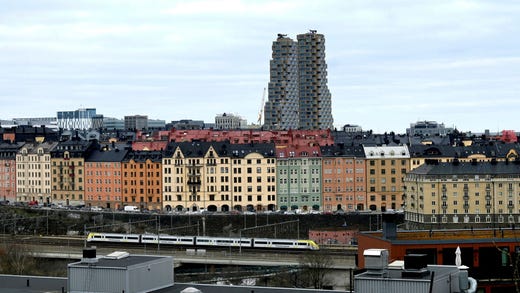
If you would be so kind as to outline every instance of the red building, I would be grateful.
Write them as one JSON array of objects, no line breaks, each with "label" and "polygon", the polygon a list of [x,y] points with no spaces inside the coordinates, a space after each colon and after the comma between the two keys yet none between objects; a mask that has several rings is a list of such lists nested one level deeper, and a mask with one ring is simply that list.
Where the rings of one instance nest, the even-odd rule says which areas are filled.
[{"label": "red building", "polygon": [[183,142],[196,140],[206,142],[213,142],[228,141],[233,144],[264,143],[275,143],[276,146],[283,145],[288,145],[311,146],[317,145],[321,146],[335,144],[330,130],[295,130],[273,131],[251,130],[216,130],[212,129],[192,130],[180,130],[172,129],[168,131],[159,131],[155,132],[150,136],[138,131],[136,135],[138,141],[164,141]]},{"label": "red building", "polygon": [[479,288],[485,293],[504,292],[514,292],[514,272],[518,272],[518,260],[520,249],[520,230],[511,229],[475,229],[403,231],[397,231],[396,226],[388,216],[383,214],[383,231],[373,232],[362,232],[358,234],[358,267],[364,268],[363,250],[374,248],[388,249],[389,253],[389,261],[403,259],[406,254],[427,254],[429,264],[446,265],[455,265],[455,250],[460,247],[462,260],[462,264],[469,267],[469,275],[478,280]]}]

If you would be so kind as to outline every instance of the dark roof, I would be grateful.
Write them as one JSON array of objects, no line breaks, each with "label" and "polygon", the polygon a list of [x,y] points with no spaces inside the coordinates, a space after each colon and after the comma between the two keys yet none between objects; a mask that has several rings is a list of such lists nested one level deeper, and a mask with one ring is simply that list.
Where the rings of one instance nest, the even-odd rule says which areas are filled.
[{"label": "dark roof", "polygon": [[126,144],[115,145],[115,148],[107,147],[102,147],[99,149],[93,150],[87,158],[85,158],[85,162],[122,162],[129,150],[125,148]]},{"label": "dark roof", "polygon": [[409,172],[409,174],[426,175],[490,175],[513,174],[520,174],[520,161],[510,162],[460,162],[456,161],[451,163],[444,163],[440,162],[435,164],[424,164]]},{"label": "dark roof", "polygon": [[75,158],[84,157],[95,147],[95,143],[93,141],[75,140],[68,140],[70,141],[59,142],[55,148],[51,152],[51,156],[54,158],[58,158],[63,157],[64,153],[68,152],[70,156]]},{"label": "dark roof", "polygon": [[23,142],[20,142],[16,143],[0,143],[0,159],[7,160],[12,160],[16,159],[16,155],[19,150],[24,144]]},{"label": "dark roof", "polygon": [[145,162],[148,160],[158,163],[162,163],[162,151],[140,151],[128,150],[123,160],[123,162],[129,162],[132,160],[136,162]]},{"label": "dark roof", "polygon": [[365,154],[363,146],[357,145],[352,146],[343,144],[344,143],[341,143],[330,146],[323,146],[320,148],[322,157],[351,157],[364,158]]},{"label": "dark roof", "polygon": [[409,148],[410,156],[413,158],[417,157],[424,158],[439,158],[443,157],[448,158],[453,158],[457,157],[457,152],[455,147],[446,145],[412,145],[407,148]]}]

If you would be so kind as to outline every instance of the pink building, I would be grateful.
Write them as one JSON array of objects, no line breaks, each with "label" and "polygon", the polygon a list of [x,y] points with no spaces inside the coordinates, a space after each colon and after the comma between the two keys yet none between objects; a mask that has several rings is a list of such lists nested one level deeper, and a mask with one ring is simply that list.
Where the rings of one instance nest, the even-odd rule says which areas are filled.
[{"label": "pink building", "polygon": [[357,234],[360,232],[357,230],[351,230],[344,228],[331,228],[315,230],[309,230],[309,239],[314,240],[318,244],[334,244],[349,245],[353,245],[357,243]]}]

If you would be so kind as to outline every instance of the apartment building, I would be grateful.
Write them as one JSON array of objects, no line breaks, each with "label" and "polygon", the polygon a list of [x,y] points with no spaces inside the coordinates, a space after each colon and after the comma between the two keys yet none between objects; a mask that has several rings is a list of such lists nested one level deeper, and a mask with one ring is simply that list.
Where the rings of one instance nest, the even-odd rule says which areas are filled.
[{"label": "apartment building", "polygon": [[98,149],[93,150],[85,160],[85,205],[88,207],[100,207],[108,209],[121,209],[123,205],[122,180],[122,162],[128,152],[124,145],[113,144],[101,145]]},{"label": "apartment building", "polygon": [[367,187],[365,154],[362,146],[345,146],[343,143],[334,145],[321,147],[323,187],[323,211],[359,211],[367,209]]},{"label": "apartment building", "polygon": [[304,212],[314,210],[322,210],[322,199],[321,195],[322,189],[322,163],[319,146],[279,146],[276,150],[277,155],[276,170],[278,175],[277,184],[277,189],[278,205],[281,210],[300,210]]},{"label": "apartment building", "polygon": [[377,146],[373,147],[364,147],[364,149],[367,165],[366,164],[367,190],[367,201],[368,209],[375,210],[385,211],[389,209],[401,209],[404,203],[403,194],[403,178],[410,168],[410,156],[407,146]]},{"label": "apartment building", "polygon": [[52,202],[56,204],[60,204],[64,206],[75,205],[80,205],[84,204],[85,171],[84,167],[85,159],[95,146],[95,142],[76,139],[58,143],[54,149],[50,151],[51,156],[52,198]]},{"label": "apartment building", "polygon": [[16,156],[16,187],[17,185],[16,201],[21,202],[27,202],[50,203],[52,199],[52,187],[51,183],[52,179],[51,172],[51,151],[57,146],[57,142],[44,142],[40,143],[27,143],[22,146]]},{"label": "apartment building", "polygon": [[168,146],[163,159],[164,187],[164,206],[166,210],[193,211],[205,210],[212,211],[229,211],[233,209],[241,211],[252,210],[274,210],[276,206],[276,171],[274,144],[231,144],[227,142],[172,142]]},{"label": "apartment building", "polygon": [[405,212],[407,220],[419,223],[452,223],[456,224],[501,223],[520,223],[520,161],[504,162],[493,160],[489,162],[462,162],[455,160],[449,163],[437,162],[425,164],[411,171],[405,178]]},{"label": "apartment building", "polygon": [[25,143],[0,143],[0,201],[7,202],[15,202],[16,200],[16,156],[19,150]]},{"label": "apartment building", "polygon": [[141,209],[156,210],[162,210],[162,152],[158,151],[135,151],[129,150],[123,159],[122,164],[122,204],[125,205],[137,206]]}]

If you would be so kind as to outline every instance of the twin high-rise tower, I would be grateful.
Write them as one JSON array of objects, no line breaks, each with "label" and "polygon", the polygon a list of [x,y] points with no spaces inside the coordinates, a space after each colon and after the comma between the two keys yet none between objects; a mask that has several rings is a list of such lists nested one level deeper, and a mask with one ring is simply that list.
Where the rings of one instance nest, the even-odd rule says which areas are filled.
[{"label": "twin high-rise tower", "polygon": [[325,60],[325,37],[312,29],[309,33],[297,35],[297,42],[279,33],[277,40],[272,43],[272,59],[270,63],[270,79],[268,87],[268,100],[265,105],[264,114],[264,128],[271,130],[304,129],[333,129],[333,121],[331,107],[331,96],[327,84],[327,66]]}]

